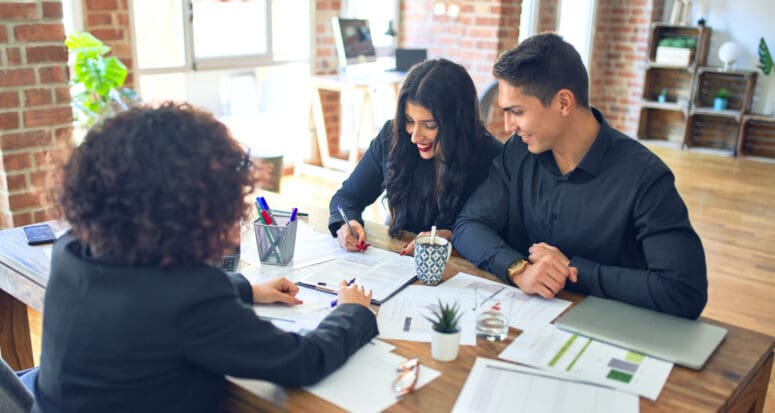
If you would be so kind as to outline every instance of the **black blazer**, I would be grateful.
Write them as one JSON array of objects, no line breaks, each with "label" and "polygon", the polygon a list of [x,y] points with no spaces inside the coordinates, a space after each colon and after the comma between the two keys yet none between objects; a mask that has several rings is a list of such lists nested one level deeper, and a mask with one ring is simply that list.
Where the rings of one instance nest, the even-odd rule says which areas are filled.
[{"label": "black blazer", "polygon": [[352,304],[339,306],[312,332],[305,336],[284,332],[256,316],[251,306],[252,294],[249,283],[239,275],[231,281],[218,269],[205,266],[164,270],[154,267],[129,267],[109,264],[85,256],[79,242],[68,235],[56,242],[53,251],[51,273],[46,292],[40,373],[36,387],[36,411],[91,412],[127,411],[214,412],[224,395],[224,375],[266,380],[288,386],[298,386],[314,383],[343,364],[348,357],[378,333],[374,314],[364,307]]}]

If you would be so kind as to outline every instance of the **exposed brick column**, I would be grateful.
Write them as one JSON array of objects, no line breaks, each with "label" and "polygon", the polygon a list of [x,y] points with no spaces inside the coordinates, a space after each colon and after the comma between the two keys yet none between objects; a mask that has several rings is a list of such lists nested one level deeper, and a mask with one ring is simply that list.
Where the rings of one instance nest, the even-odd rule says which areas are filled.
[{"label": "exposed brick column", "polygon": [[44,196],[46,188],[45,179],[53,164],[51,157],[61,157],[71,148],[72,116],[68,83],[67,52],[64,43],[65,36],[62,21],[62,5],[60,0],[28,2],[0,2],[0,162],[0,227],[19,226],[48,219],[50,206]]},{"label": "exposed brick column", "polygon": [[652,0],[636,2],[621,2],[614,0],[600,0],[597,4],[597,17],[592,56],[590,63],[590,98],[592,105],[600,109],[612,126],[632,136],[637,133],[641,94],[643,86],[650,26],[655,15],[654,8],[663,9],[663,0]]},{"label": "exposed brick column", "polygon": [[131,28],[129,14],[128,0],[83,0],[84,29],[112,48],[111,54],[121,60],[128,67],[128,72],[124,86],[130,88],[134,88],[134,66],[132,48]]},{"label": "exposed brick column", "polygon": [[[313,75],[336,74],[338,62],[334,37],[331,21],[332,17],[338,17],[341,12],[341,0],[315,0],[314,19],[315,40],[313,45],[314,49],[312,68]],[[339,145],[340,129],[340,93],[333,91],[320,91],[321,99],[325,121],[330,155],[335,156],[339,155],[340,149]],[[308,160],[313,163],[320,163],[317,142],[313,135],[312,144],[312,158]]]},{"label": "exposed brick column", "polygon": [[557,19],[558,17],[557,12],[558,0],[541,0],[540,5],[539,14],[538,33],[549,32],[556,32],[558,23]]}]

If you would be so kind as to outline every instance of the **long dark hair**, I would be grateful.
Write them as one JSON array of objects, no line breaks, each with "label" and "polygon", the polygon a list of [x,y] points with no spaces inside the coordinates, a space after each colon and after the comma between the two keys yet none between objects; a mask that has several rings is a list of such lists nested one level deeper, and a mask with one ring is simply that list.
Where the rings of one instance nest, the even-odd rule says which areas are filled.
[{"label": "long dark hair", "polygon": [[[486,132],[480,120],[477,95],[474,83],[464,67],[445,59],[434,59],[418,64],[410,70],[400,89],[393,126],[393,140],[387,163],[388,172],[385,185],[391,213],[390,234],[396,236],[401,229],[416,232],[430,229],[431,225],[436,225],[440,228],[450,228],[468,195],[464,192],[471,175],[469,171],[478,158]],[[406,116],[405,111],[407,103],[419,105],[429,110],[438,125],[433,151],[440,147],[440,152],[431,160],[423,160],[406,129]],[[412,227],[409,223],[416,223],[419,227]]]}]

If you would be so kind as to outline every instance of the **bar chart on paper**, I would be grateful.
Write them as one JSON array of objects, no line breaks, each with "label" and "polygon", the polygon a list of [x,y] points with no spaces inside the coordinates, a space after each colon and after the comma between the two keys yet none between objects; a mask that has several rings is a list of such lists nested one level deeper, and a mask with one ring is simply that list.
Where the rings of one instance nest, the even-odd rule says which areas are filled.
[{"label": "bar chart on paper", "polygon": [[656,400],[672,368],[673,364],[588,338],[564,331],[553,325],[549,325],[542,329],[526,331],[515,339],[498,357],[559,373],[576,380],[594,383],[644,396],[652,400]]}]

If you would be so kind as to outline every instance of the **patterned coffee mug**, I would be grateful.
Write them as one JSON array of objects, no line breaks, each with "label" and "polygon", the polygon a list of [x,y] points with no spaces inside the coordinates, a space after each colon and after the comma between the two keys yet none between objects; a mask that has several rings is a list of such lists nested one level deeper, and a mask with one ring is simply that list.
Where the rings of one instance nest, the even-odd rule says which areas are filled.
[{"label": "patterned coffee mug", "polygon": [[433,244],[430,243],[430,235],[418,237],[415,241],[415,254],[414,254],[417,277],[422,283],[430,285],[436,285],[441,281],[452,247],[449,241],[441,237],[436,236]]}]

